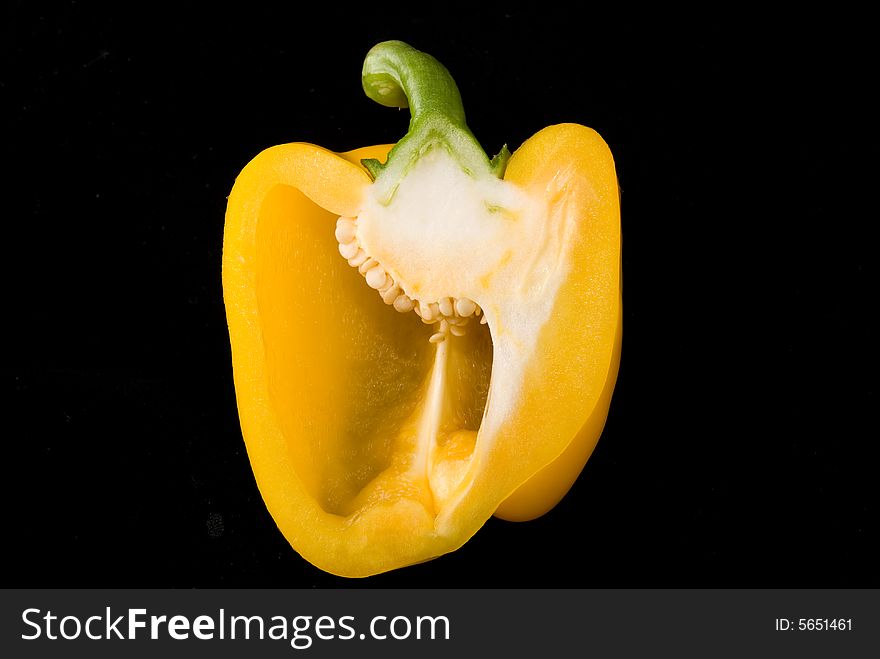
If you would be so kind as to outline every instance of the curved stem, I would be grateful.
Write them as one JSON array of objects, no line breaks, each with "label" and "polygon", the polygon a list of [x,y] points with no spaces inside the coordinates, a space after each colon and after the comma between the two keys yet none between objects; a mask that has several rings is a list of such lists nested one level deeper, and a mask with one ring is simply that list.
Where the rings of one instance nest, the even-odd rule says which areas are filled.
[{"label": "curved stem", "polygon": [[451,122],[465,124],[465,115],[459,91],[448,70],[433,57],[416,49],[401,41],[387,41],[374,46],[365,57],[362,73],[362,86],[367,96],[378,103],[388,107],[411,108],[411,125],[426,114],[433,113],[445,116]]},{"label": "curved stem", "polygon": [[436,146],[442,146],[455,158],[464,171],[474,176],[487,175],[502,176],[509,154],[505,146],[495,158],[490,160],[466,125],[464,109],[458,89],[447,69],[434,58],[400,41],[385,41],[373,47],[365,58],[362,74],[362,86],[368,97],[386,107],[410,108],[411,116],[408,133],[392,148],[384,165],[373,159],[362,161],[373,176],[386,203],[390,200],[401,180],[420,156]]}]

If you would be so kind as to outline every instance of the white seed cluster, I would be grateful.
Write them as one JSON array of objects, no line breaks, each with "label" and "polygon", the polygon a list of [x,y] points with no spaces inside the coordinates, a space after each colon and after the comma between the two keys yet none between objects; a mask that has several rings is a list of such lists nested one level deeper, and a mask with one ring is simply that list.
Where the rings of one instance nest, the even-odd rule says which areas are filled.
[{"label": "white seed cluster", "polygon": [[428,341],[438,343],[446,340],[448,336],[463,336],[471,317],[481,317],[481,324],[486,324],[486,318],[479,306],[474,301],[464,297],[459,298],[445,297],[432,302],[411,298],[403,292],[401,287],[377,260],[368,255],[361,247],[357,239],[357,218],[339,217],[336,226],[335,235],[340,253],[352,267],[356,267],[369,286],[377,291],[385,304],[392,305],[395,310],[401,313],[415,312],[425,324],[434,324],[439,325]]}]

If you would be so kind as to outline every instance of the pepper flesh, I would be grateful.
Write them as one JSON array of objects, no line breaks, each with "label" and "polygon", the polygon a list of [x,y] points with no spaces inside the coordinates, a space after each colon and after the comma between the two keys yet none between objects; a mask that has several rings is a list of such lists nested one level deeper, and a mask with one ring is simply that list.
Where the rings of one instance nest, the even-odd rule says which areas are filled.
[{"label": "pepper flesh", "polygon": [[434,464],[456,474],[447,493],[406,475],[408,421],[423,412],[439,349],[426,342],[422,325],[389,312],[338,255],[332,229],[336,216],[356,217],[361,213],[367,191],[375,185],[363,160],[385,161],[390,145],[369,147],[342,154],[301,143],[273,147],[260,154],[240,173],[229,199],[224,243],[223,278],[239,412],[248,453],[264,501],[283,534],[302,556],[324,570],[346,576],[364,576],[427,560],[460,547],[492,514],[521,521],[543,514],[566,493],[590,455],[605,422],[620,355],[620,240],[618,194],[612,157],[605,143],[593,130],[570,123],[541,130],[518,149],[508,162],[503,179],[546,205],[549,213],[572,218],[576,229],[566,242],[565,261],[574,265],[554,297],[552,319],[542,326],[523,371],[522,394],[488,434],[483,422],[493,414],[492,385],[486,398],[488,364],[495,370],[505,339],[501,322],[490,322],[491,342],[477,333],[448,348],[450,381],[462,424],[445,435]]}]

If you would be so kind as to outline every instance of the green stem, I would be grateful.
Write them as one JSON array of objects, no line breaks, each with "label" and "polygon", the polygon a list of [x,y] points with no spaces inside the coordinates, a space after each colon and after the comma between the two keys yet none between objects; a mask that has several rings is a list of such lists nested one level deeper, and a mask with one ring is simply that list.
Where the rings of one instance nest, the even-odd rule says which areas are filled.
[{"label": "green stem", "polygon": [[362,160],[363,164],[373,176],[387,204],[400,182],[417,160],[433,147],[442,146],[453,156],[465,172],[473,176],[489,175],[502,176],[510,154],[505,145],[497,156],[490,160],[466,125],[464,109],[458,89],[447,69],[434,58],[400,41],[386,41],[375,46],[368,52],[363,66],[362,79],[363,88],[368,97],[384,106],[410,109],[411,115],[408,133],[392,148],[384,165],[374,159]]}]

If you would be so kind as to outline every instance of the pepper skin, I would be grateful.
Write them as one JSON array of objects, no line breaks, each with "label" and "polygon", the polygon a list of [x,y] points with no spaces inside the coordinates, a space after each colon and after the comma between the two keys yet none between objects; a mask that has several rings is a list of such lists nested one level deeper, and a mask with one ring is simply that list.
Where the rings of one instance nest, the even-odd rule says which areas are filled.
[{"label": "pepper skin", "polygon": [[[274,146],[257,155],[238,176],[228,201],[223,252],[223,281],[239,416],[249,459],[266,506],[292,547],[315,566],[338,575],[362,577],[429,560],[461,547],[493,514],[508,520],[528,520],[547,512],[564,496],[589,458],[604,426],[618,369],[621,341],[620,227],[617,181],[611,152],[596,131],[576,124],[553,125],[538,132],[508,157],[506,150],[490,161],[467,129],[457,90],[448,73],[436,60],[399,42],[384,42],[368,54],[363,77],[366,94],[386,105],[411,108],[410,132],[396,145],[376,145],[338,154],[304,142]],[[396,313],[343,257],[333,229],[344,225],[358,231],[351,248],[386,249],[387,288],[392,280],[417,313]],[[453,218],[460,202],[445,189],[446,177],[431,185],[434,170],[513,195],[522,211],[477,204],[483,214],[444,233],[443,217]],[[447,247],[478,223],[502,227],[512,246],[492,262],[490,242],[473,244],[474,256]],[[464,320],[458,310],[433,326],[435,334],[425,327],[444,299],[462,299],[484,313]],[[410,226],[436,232],[398,258],[391,244]],[[405,199],[423,199],[425,216],[396,221]],[[449,282],[449,293],[431,308],[431,282]],[[368,232],[392,225],[404,227],[384,243]],[[443,204],[453,204],[439,221],[430,213]]]}]

